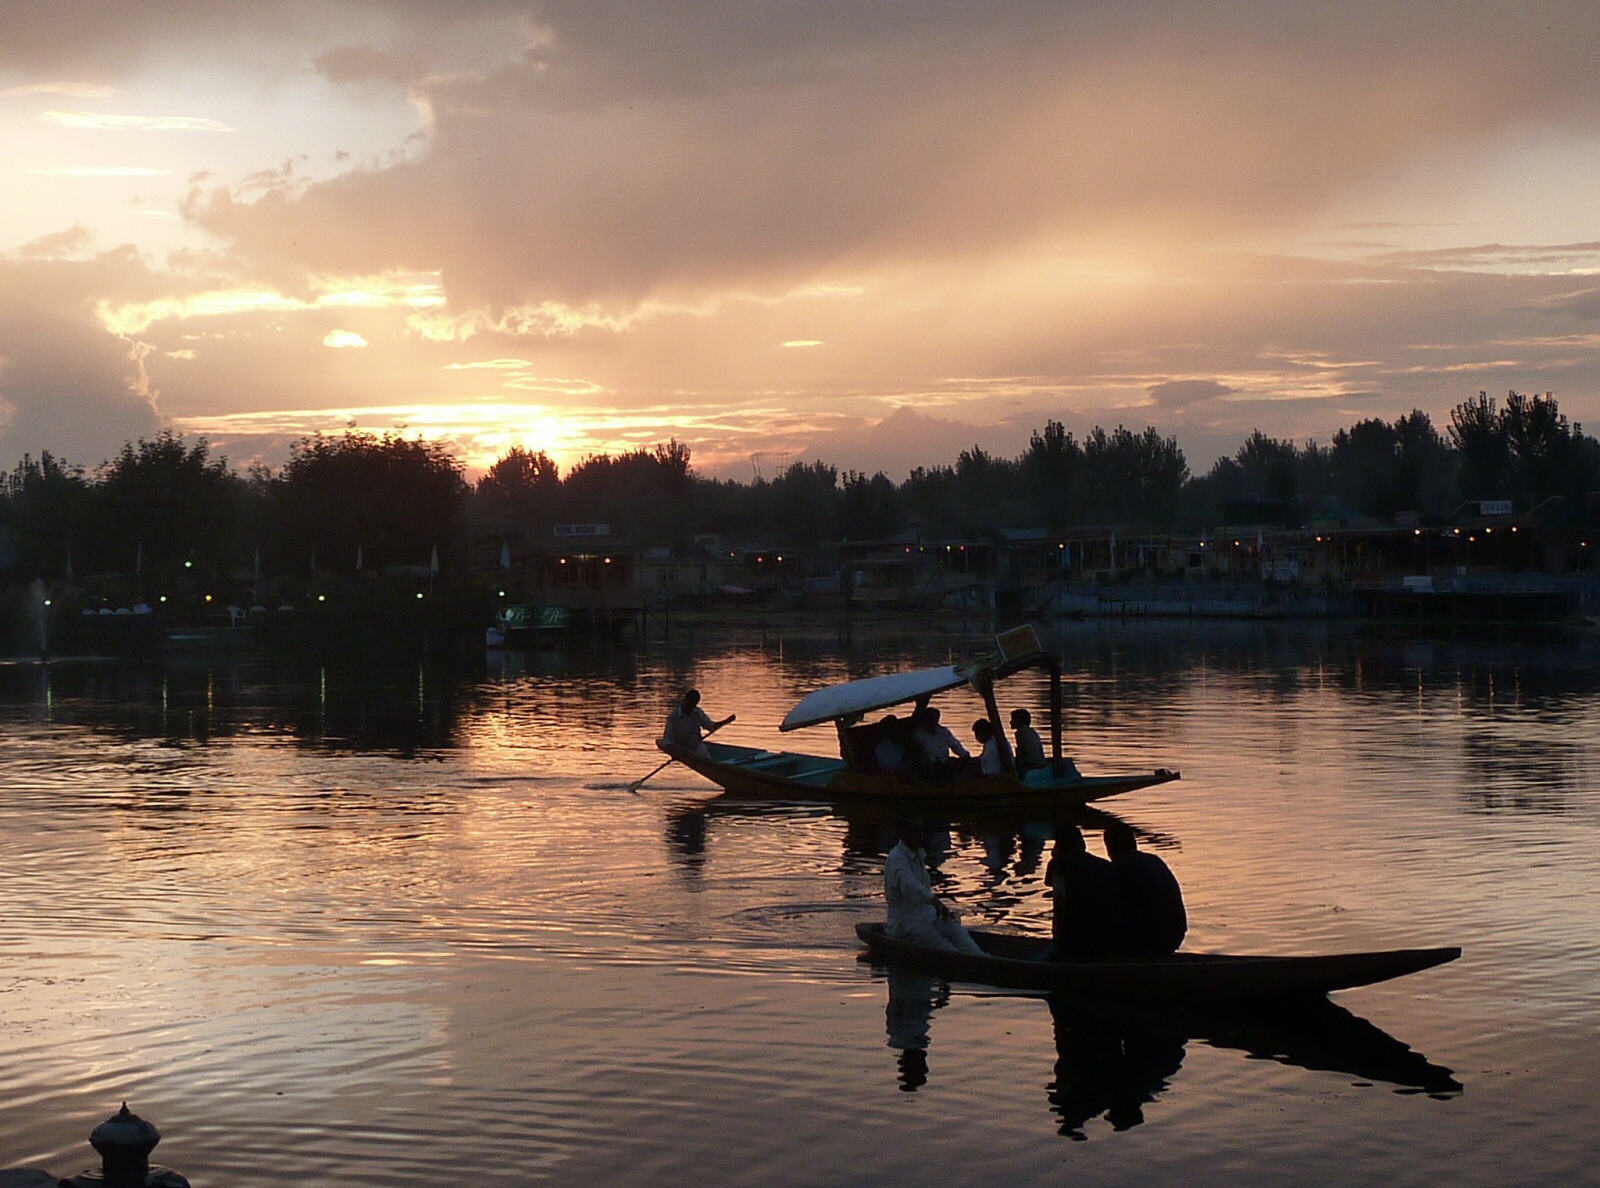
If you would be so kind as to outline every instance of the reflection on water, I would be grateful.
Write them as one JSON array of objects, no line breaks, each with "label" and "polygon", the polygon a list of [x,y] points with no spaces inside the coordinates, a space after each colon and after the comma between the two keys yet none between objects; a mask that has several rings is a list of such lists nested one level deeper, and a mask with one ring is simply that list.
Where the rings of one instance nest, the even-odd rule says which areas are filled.
[{"label": "reflection on water", "polygon": [[[1056,1058],[1045,1093],[1061,1135],[1080,1142],[1088,1138],[1088,1123],[1102,1118],[1114,1132],[1124,1131],[1145,1122],[1145,1108],[1170,1089],[1183,1064],[1187,1045],[1194,1041],[1299,1068],[1359,1078],[1358,1084],[1381,1082],[1401,1092],[1421,1092],[1442,1100],[1460,1093],[1463,1088],[1448,1068],[1436,1065],[1368,1021],[1325,999],[1282,1005],[1260,1005],[1231,1009],[1142,1011],[1046,995]],[[935,976],[891,968],[885,970],[887,1046],[897,1052],[897,1088],[912,1093],[929,1083],[932,1016],[951,1001],[950,985]]]},{"label": "reflection on water", "polygon": [[1102,1115],[1114,1131],[1123,1131],[1144,1122],[1143,1107],[1165,1091],[1182,1064],[1188,1035],[1172,1021],[1160,1020],[1137,1021],[1096,1015],[1090,1008],[1080,1008],[1052,998],[1049,1003],[1057,1058],[1052,1081],[1045,1087],[1052,1112],[1059,1119],[1058,1134],[1080,1141],[1087,1139],[1085,1124]]},{"label": "reflection on water", "polygon": [[914,971],[890,968],[887,972],[888,996],[886,1019],[889,1047],[898,1052],[899,1088],[912,1093],[927,1082],[931,1018],[934,1011],[949,1001],[949,986],[940,979]]},{"label": "reflection on water", "polygon": [[[814,687],[902,666],[958,662],[985,644],[982,629],[687,631],[643,650],[476,654],[385,665],[237,657],[212,662],[0,664],[0,1085],[0,1165],[80,1166],[85,1130],[123,1100],[163,1129],[162,1159],[200,1183],[254,1182],[264,1170],[319,1185],[556,1182],[760,1183],[893,1181],[911,1150],[954,1183],[1059,1179],[1064,1150],[1085,1181],[1171,1181],[1583,1182],[1593,1146],[1577,1124],[1600,1089],[1600,925],[1590,907],[1600,887],[1600,636],[1398,640],[1316,625],[1075,625],[1065,627],[1067,746],[1084,771],[1181,767],[1183,780],[1115,799],[1075,819],[1095,847],[1107,822],[1126,821],[1183,882],[1193,949],[1287,953],[1459,943],[1466,955],[1450,967],[1338,997],[1349,1014],[1293,1022],[1099,1018],[1033,999],[954,992],[922,978],[882,977],[855,960],[854,923],[881,916],[881,864],[894,830],[889,814],[850,806],[738,803],[676,765],[629,791],[661,759],[652,742],[680,689],[695,684],[714,718],[737,710],[729,741],[829,751],[832,732],[779,736],[776,723]],[[1051,823],[953,815],[929,824],[939,889],[975,924],[1047,933],[1042,863]],[[1048,689],[1020,676],[1001,703],[1042,707]],[[1110,1134],[1118,1141],[1062,1145],[1055,1133]],[[1359,1089],[1350,1079],[1410,1090],[1410,1097]],[[978,709],[951,692],[952,721]]]}]

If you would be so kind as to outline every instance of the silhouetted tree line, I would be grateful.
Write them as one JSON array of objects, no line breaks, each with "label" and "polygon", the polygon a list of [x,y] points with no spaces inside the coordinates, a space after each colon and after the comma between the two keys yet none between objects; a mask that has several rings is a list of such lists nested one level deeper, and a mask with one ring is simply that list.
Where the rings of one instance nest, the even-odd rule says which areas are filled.
[{"label": "silhouetted tree line", "polygon": [[1109,526],[1126,530],[1198,531],[1249,515],[1252,505],[1290,525],[1317,516],[1390,520],[1403,511],[1438,520],[1469,499],[1503,499],[1523,510],[1556,498],[1555,515],[1581,517],[1587,492],[1600,488],[1600,444],[1560,413],[1555,398],[1511,392],[1502,404],[1483,393],[1454,407],[1443,434],[1418,410],[1390,422],[1374,418],[1337,431],[1329,444],[1275,439],[1257,431],[1203,475],[1193,477],[1178,443],[1154,430],[1094,429],[1080,440],[1053,419],[1034,432],[1025,451],[1013,458],[996,457],[975,445],[949,465],[916,468],[904,482],[798,461],[773,479],[747,483],[701,477],[692,470],[690,449],[678,441],[583,459],[564,476],[545,451],[514,447],[471,485],[457,462],[435,443],[360,432],[298,440],[285,466],[236,472],[206,444],[169,433],[130,444],[92,473],[42,452],[0,476],[0,574],[17,580],[111,573],[167,573],[187,565],[215,574],[247,570],[276,574],[453,564],[510,540],[550,540],[556,523],[601,523],[637,542],[686,546],[701,532],[754,537],[793,547],[825,541],[887,539],[916,526],[924,538],[981,537],[1001,527]]}]

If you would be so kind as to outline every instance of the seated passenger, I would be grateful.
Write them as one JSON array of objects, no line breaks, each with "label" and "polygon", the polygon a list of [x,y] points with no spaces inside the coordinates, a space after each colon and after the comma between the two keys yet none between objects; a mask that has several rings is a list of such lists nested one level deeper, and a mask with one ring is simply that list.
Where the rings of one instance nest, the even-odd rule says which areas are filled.
[{"label": "seated passenger", "polygon": [[1015,757],[1017,774],[1020,776],[1031,770],[1046,768],[1048,764],[1040,735],[1031,725],[1031,714],[1027,709],[1017,708],[1011,714],[1010,721],[1015,737]]},{"label": "seated passenger", "polygon": [[1097,959],[1115,955],[1126,931],[1119,884],[1111,863],[1087,852],[1081,831],[1075,825],[1059,824],[1053,855],[1045,870],[1045,880],[1053,899],[1052,940],[1041,959],[1061,961]]},{"label": "seated passenger", "polygon": [[904,730],[899,719],[893,714],[886,716],[879,724],[881,733],[873,752],[874,762],[879,771],[889,774],[905,774],[908,768]]},{"label": "seated passenger", "polygon": [[897,824],[898,840],[887,856],[884,868],[884,891],[888,910],[886,934],[932,948],[983,955],[983,951],[951,911],[934,896],[923,853],[921,821],[906,817]]},{"label": "seated passenger", "polygon": [[980,718],[973,723],[973,733],[981,749],[979,764],[981,775],[998,775],[1005,774],[1005,766],[998,738],[991,723],[985,718]]},{"label": "seated passenger", "polygon": [[1119,949],[1130,956],[1165,956],[1177,950],[1187,931],[1186,912],[1179,884],[1163,860],[1156,854],[1138,851],[1135,834],[1125,823],[1117,822],[1106,827],[1104,841],[1124,906],[1124,925]]},{"label": "seated passenger", "polygon": [[952,765],[952,756],[960,760],[970,759],[969,753],[949,728],[940,724],[940,710],[931,706],[924,706],[912,714],[913,732],[913,741],[920,746],[929,763],[937,767],[948,767]]}]

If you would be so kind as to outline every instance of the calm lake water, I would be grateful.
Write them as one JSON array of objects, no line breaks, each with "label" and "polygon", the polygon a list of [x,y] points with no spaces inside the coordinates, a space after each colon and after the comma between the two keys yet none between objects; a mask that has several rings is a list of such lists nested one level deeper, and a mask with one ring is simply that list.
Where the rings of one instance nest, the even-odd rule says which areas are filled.
[{"label": "calm lake water", "polygon": [[[41,1166],[65,1176],[95,1163],[86,1133],[125,1100],[165,1134],[155,1158],[203,1184],[397,1185],[567,1183],[869,1184],[931,1178],[944,1183],[1600,1183],[1593,1106],[1600,1094],[1600,636],[1573,633],[1415,640],[1335,626],[1064,626],[1069,749],[1085,772],[1178,767],[1182,781],[1105,802],[1167,860],[1186,888],[1193,950],[1292,952],[1460,944],[1460,962],[1333,998],[1338,1007],[1283,1019],[1096,1018],[1045,999],[894,976],[858,961],[852,925],[881,916],[880,871],[891,823],[819,806],[736,805],[678,766],[629,791],[660,759],[652,744],[675,692],[693,682],[714,717],[737,710],[728,740],[771,746],[788,706],[813,687],[896,667],[963,660],[982,645],[978,633],[932,628],[699,630],[635,651],[474,655],[445,664],[311,666],[249,657],[221,662],[0,664],[0,1167]],[[974,922],[1048,931],[1042,872],[1048,829],[1028,822],[938,821],[941,890]],[[1002,705],[1045,705],[1045,684],[1022,677],[1002,688]],[[949,695],[946,722],[970,722],[978,705]],[[784,739],[829,754],[827,728]]]}]

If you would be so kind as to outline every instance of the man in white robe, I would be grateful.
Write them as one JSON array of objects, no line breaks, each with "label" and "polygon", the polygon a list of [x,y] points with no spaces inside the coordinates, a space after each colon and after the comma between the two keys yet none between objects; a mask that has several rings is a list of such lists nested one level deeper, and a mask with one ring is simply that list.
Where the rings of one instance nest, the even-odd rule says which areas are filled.
[{"label": "man in white robe", "polygon": [[985,954],[955,916],[934,896],[921,845],[921,825],[904,821],[900,828],[900,839],[887,856],[884,868],[884,882],[888,913],[886,932],[890,936],[933,948],[964,952],[980,956]]}]

